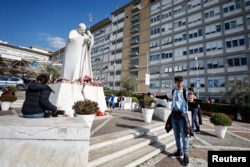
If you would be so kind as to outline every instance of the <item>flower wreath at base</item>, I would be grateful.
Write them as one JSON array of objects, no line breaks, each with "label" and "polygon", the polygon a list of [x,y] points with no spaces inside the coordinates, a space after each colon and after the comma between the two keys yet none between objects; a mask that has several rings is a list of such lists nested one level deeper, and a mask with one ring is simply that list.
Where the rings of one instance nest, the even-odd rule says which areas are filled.
[{"label": "flower wreath at base", "polygon": [[92,78],[90,76],[86,75],[84,77],[79,79],[80,81],[82,79],[83,80],[83,84],[87,84],[86,83],[92,86],[97,86],[101,87],[102,85],[102,84],[97,82],[93,82]]}]

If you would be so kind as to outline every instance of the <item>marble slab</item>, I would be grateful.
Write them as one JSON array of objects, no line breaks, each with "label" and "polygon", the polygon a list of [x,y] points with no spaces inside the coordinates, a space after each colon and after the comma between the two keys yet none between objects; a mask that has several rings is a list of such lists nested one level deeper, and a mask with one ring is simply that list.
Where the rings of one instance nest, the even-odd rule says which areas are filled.
[{"label": "marble slab", "polygon": [[0,116],[0,123],[0,166],[27,167],[53,167],[59,167],[63,166],[68,167],[74,167],[87,166],[88,160],[89,150],[90,130],[86,123],[80,118],[61,117],[53,118],[28,119],[17,116],[7,115],[9,116]]}]

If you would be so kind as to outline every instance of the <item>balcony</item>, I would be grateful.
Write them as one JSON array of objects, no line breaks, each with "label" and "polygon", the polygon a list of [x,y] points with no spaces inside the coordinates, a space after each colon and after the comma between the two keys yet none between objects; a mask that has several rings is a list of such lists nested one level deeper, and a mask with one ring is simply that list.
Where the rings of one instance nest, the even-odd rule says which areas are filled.
[{"label": "balcony", "polygon": [[134,28],[130,28],[130,33],[133,34],[138,33],[140,29],[138,28],[140,27],[132,27]]},{"label": "balcony", "polygon": [[139,44],[139,39],[130,39],[130,44],[132,45]]},{"label": "balcony", "polygon": [[141,8],[140,5],[136,5],[138,6],[134,6],[131,10],[132,14],[133,13],[140,11]]},{"label": "balcony", "polygon": [[140,20],[140,16],[138,15],[134,16],[132,16],[130,20],[131,23],[139,22]]},{"label": "balcony", "polygon": [[131,51],[130,53],[130,57],[132,57],[139,56],[139,52]]},{"label": "balcony", "polygon": [[138,68],[139,67],[138,64],[129,64],[129,68],[132,69]]}]

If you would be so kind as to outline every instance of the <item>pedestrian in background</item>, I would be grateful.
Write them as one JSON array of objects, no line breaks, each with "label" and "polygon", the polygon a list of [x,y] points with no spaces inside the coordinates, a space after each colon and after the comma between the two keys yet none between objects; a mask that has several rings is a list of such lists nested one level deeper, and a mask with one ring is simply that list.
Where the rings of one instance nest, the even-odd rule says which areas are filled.
[{"label": "pedestrian in background", "polygon": [[110,98],[110,100],[109,107],[113,109],[114,109],[115,105],[115,97],[113,93]]},{"label": "pedestrian in background", "polygon": [[192,122],[191,123],[193,131],[197,132],[195,133],[200,133],[200,127],[198,122],[197,119],[198,114],[199,110],[199,105],[198,100],[195,94],[194,95],[194,91],[192,87],[188,88],[188,107],[189,111],[191,111]]}]

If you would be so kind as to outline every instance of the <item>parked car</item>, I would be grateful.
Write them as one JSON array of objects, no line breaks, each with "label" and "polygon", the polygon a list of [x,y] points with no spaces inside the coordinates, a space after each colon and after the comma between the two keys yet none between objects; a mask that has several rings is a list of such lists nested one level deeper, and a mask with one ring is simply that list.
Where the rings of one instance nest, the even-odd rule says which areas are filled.
[{"label": "parked car", "polygon": [[6,75],[2,75],[1,77],[0,75],[0,89],[1,89],[6,86],[14,86],[19,90],[21,90],[25,88],[25,85],[23,80],[19,77]]}]

